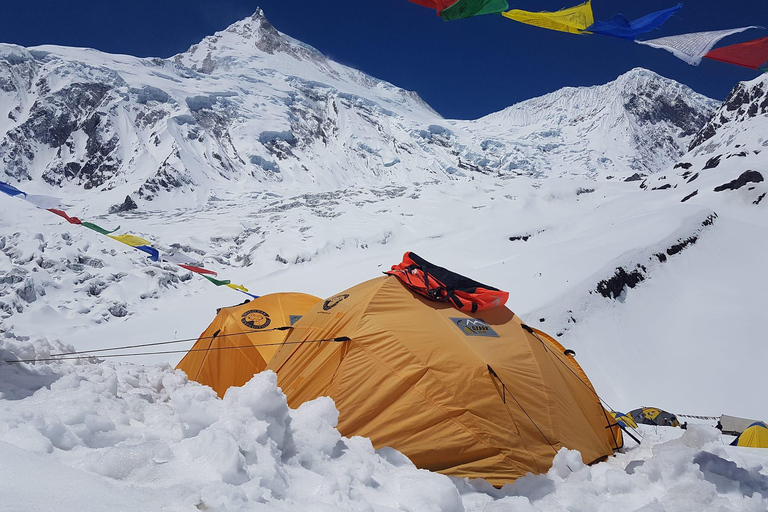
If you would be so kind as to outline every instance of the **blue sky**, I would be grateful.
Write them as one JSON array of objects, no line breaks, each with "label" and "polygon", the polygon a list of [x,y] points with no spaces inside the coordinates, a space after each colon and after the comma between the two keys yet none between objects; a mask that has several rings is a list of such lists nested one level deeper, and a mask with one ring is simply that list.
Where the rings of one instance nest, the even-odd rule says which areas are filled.
[{"label": "blue sky", "polygon": [[[316,47],[331,58],[418,93],[441,114],[448,118],[471,119],[502,109],[514,103],[567,86],[604,84],[633,67],[644,67],[681,82],[710,97],[723,99],[736,82],[757,77],[754,71],[706,60],[694,68],[663,51],[604,36],[576,36],[523,25],[493,14],[444,23],[433,11],[402,0],[261,0],[257,1],[135,0],[128,2],[72,0],[12,2],[1,0],[13,7],[0,5],[0,41],[28,46],[46,44],[91,47],[108,52],[144,56],[167,57],[186,49],[206,36],[252,14],[259,5],[273,25],[279,30]],[[714,0],[688,0],[681,11],[647,38],[697,31],[725,29],[754,24],[768,26],[768,0],[739,0],[733,3]],[[608,19],[620,11],[630,19],[674,5],[676,0],[592,0],[596,19]],[[529,10],[554,10],[577,4],[581,0],[510,0],[511,7]],[[731,44],[768,35],[767,30],[753,30],[725,39],[720,45]]]}]

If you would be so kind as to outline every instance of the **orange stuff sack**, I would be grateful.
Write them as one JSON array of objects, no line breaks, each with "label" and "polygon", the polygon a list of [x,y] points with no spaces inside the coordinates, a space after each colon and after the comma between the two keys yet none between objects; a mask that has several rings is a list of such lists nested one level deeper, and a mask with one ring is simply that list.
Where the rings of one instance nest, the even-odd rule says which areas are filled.
[{"label": "orange stuff sack", "polygon": [[383,273],[396,277],[411,290],[431,300],[442,302],[448,302],[458,310],[468,313],[473,313],[502,306],[508,301],[508,293],[478,282],[433,264],[425,260],[412,252],[405,252],[402,263],[392,266],[391,270]]}]

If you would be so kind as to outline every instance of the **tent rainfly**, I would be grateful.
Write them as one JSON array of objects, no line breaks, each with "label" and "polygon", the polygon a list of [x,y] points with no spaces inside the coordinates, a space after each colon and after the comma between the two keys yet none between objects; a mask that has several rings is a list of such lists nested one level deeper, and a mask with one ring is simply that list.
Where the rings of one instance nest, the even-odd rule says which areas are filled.
[{"label": "tent rainfly", "polygon": [[754,448],[768,448],[768,426],[763,422],[758,421],[747,427],[730,445]]},{"label": "tent rainfly", "polygon": [[254,374],[264,370],[268,362],[289,333],[291,326],[317,302],[322,299],[302,293],[276,293],[263,296],[240,305],[218,309],[216,317],[176,368],[184,371],[190,379],[212,387],[221,398],[230,386],[241,386],[250,380]]},{"label": "tent rainfly", "polygon": [[[605,459],[623,444],[613,419],[602,407],[595,391],[571,354],[550,337],[525,325],[514,313],[504,306],[472,313],[457,310],[448,303],[431,301],[413,292],[392,275],[366,281],[317,304],[299,320],[266,368],[275,372],[291,408],[321,396],[331,396],[339,411],[338,429],[344,436],[368,436],[376,448],[388,446],[403,452],[418,467],[458,477],[484,478],[498,487],[530,472],[546,473],[560,447],[579,450],[586,464]],[[347,341],[315,343],[328,339]]]},{"label": "tent rainfly", "polygon": [[661,426],[679,427],[680,423],[675,415],[664,410],[653,407],[642,407],[631,411],[627,414],[634,419],[637,424],[641,424]]}]

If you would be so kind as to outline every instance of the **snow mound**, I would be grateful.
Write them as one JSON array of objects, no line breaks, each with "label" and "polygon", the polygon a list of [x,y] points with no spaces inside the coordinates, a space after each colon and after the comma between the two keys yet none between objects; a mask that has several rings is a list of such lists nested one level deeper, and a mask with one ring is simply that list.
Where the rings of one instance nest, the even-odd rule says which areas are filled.
[{"label": "snow mound", "polygon": [[[0,451],[3,455],[3,484],[16,490],[4,500],[10,510],[27,510],[30,503],[58,502],[53,493],[67,486],[78,491],[62,510],[93,510],[92,497],[99,496],[98,509],[125,509],[126,504],[147,509],[228,511],[251,510],[254,504],[272,504],[277,510],[386,510],[458,512],[464,510],[457,490],[447,477],[417,469],[407,458],[391,450],[375,451],[367,438],[344,439],[335,428],[339,414],[330,398],[318,399],[292,411],[276,384],[276,375],[270,372],[258,375],[242,388],[231,388],[222,400],[211,389],[188,381],[185,375],[166,366],[145,367],[131,364],[62,364],[58,366],[17,364],[12,367],[38,377],[36,392],[19,400],[2,402],[0,409]],[[52,477],[51,467],[61,467],[55,473],[56,486],[43,488],[29,485],[25,475],[39,471]],[[0,379],[0,393],[7,394],[8,378]],[[51,350],[40,341],[37,357]],[[11,354],[16,348],[4,344],[3,354]],[[25,469],[18,474],[8,470],[18,464]]]},{"label": "snow mound", "polygon": [[498,490],[475,482],[457,481],[467,512],[490,512],[511,511],[520,512],[589,510],[595,512],[622,510],[641,512],[657,512],[679,510],[722,511],[764,511],[768,505],[768,494],[763,487],[768,480],[765,469],[753,463],[746,469],[725,458],[745,459],[750,455],[721,445],[719,432],[711,426],[691,425],[687,431],[671,428],[640,427],[644,435],[643,444],[600,464],[585,467],[578,452],[562,449],[555,458],[553,466],[546,475],[528,475]]},{"label": "snow mound", "polygon": [[344,438],[336,429],[339,414],[330,398],[320,398],[290,410],[273,372],[262,372],[241,388],[230,388],[222,400],[209,388],[190,381],[168,365],[145,366],[81,361],[50,364],[5,363],[5,359],[41,359],[68,347],[42,339],[18,341],[7,335],[0,345],[4,360],[0,365],[0,458],[0,475],[6,488],[15,490],[3,499],[7,510],[45,510],[54,502],[61,511],[142,509],[146,510],[211,511],[267,510],[452,512],[622,510],[650,512],[671,510],[734,511],[764,511],[768,505],[768,466],[761,450],[727,446],[718,431],[709,425],[691,424],[688,430],[640,426],[644,440],[600,465],[585,466],[578,452],[561,448],[547,474],[526,476],[497,490],[484,481],[451,478],[415,468],[405,456],[390,448],[375,450],[367,438]]}]

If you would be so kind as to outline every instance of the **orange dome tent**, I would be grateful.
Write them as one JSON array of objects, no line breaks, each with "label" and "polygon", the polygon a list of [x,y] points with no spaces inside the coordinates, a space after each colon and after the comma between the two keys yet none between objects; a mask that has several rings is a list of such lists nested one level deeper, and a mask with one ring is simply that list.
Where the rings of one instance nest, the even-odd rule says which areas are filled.
[{"label": "orange dome tent", "polygon": [[190,379],[212,387],[221,398],[230,386],[242,386],[257,373],[263,371],[271,358],[290,331],[290,326],[321,299],[302,293],[278,293],[263,296],[243,304],[219,309],[216,317],[176,367],[187,374]]},{"label": "orange dome tent", "polygon": [[[498,486],[530,472],[541,473],[550,469],[554,455],[562,447],[580,450],[585,463],[602,460],[622,444],[611,432],[611,420],[575,361],[553,340],[526,326],[513,312],[503,306],[473,314],[462,312],[443,302],[432,302],[408,289],[396,277],[388,276],[369,280],[317,304],[297,322],[284,344],[266,367],[275,372],[292,408],[321,396],[331,396],[339,411],[338,429],[344,436],[368,436],[376,447],[392,446],[406,455],[419,467],[458,477],[483,478]],[[317,343],[326,339],[348,340]]]}]

